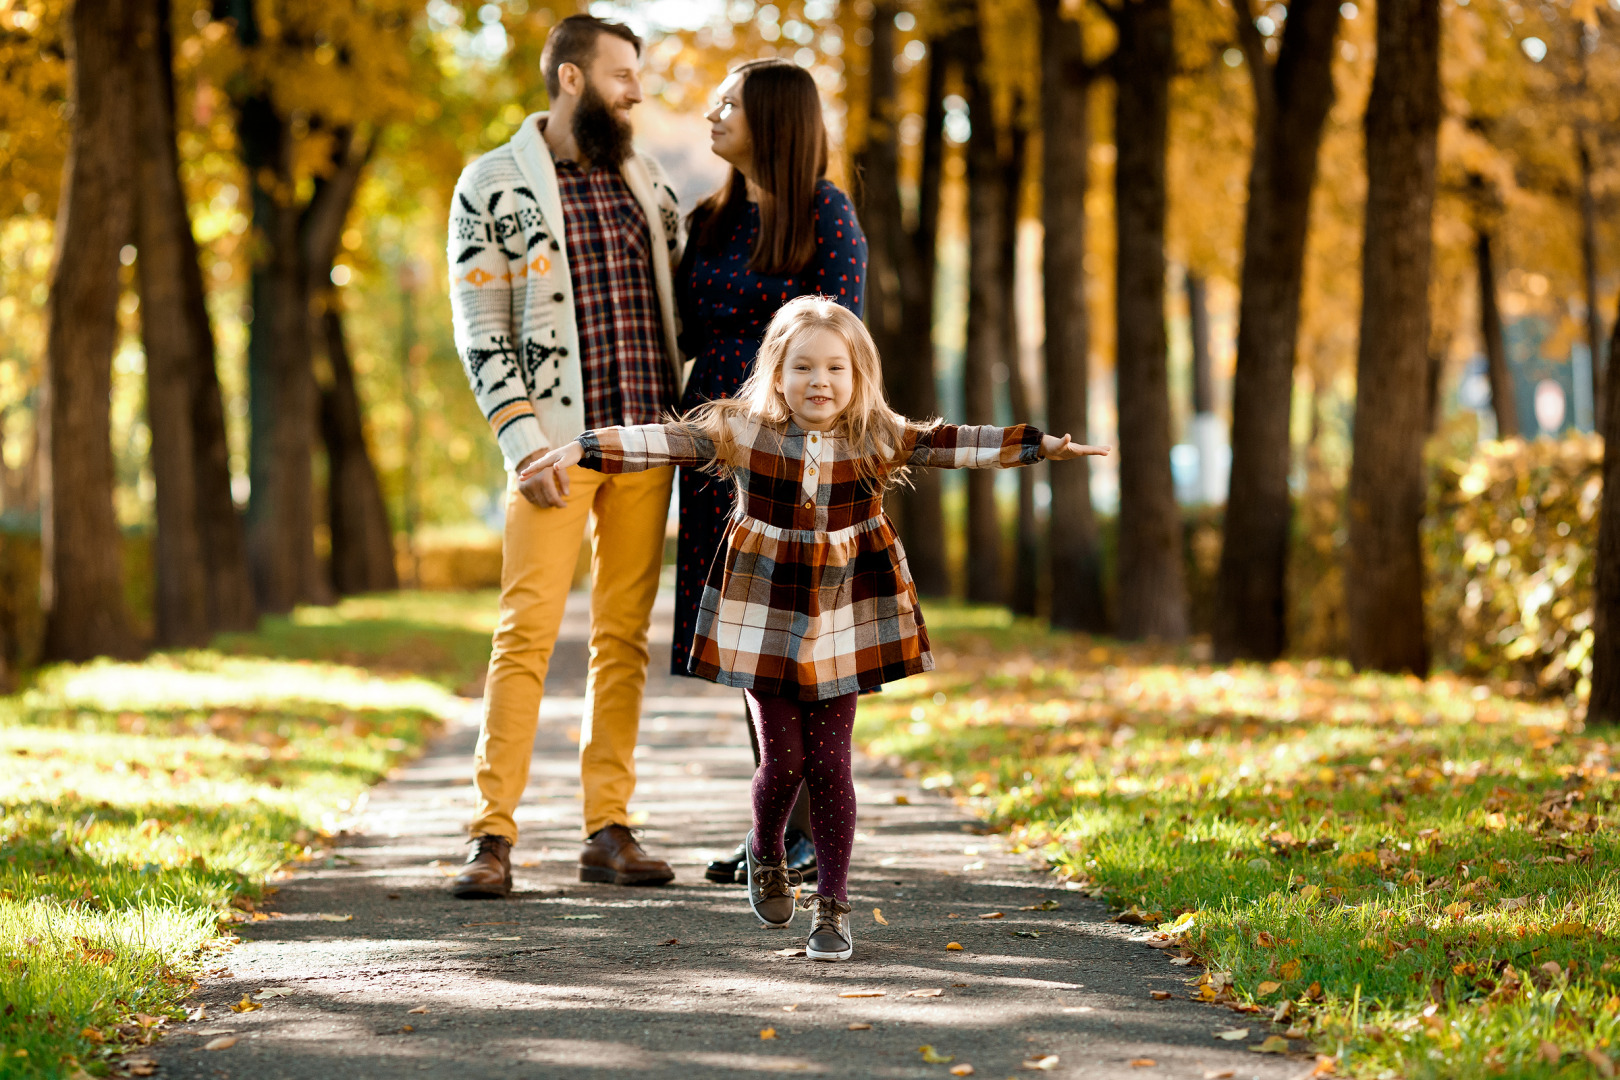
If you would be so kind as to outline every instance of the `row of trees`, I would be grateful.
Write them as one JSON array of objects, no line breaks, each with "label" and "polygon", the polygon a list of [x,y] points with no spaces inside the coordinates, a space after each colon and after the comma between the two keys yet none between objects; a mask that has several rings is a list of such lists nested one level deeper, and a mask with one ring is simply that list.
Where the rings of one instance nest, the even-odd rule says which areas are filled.
[{"label": "row of trees", "polygon": [[[1051,619],[1060,626],[1174,640],[1188,633],[1181,518],[1173,492],[1166,332],[1167,168],[1174,82],[1186,76],[1183,33],[1230,43],[1224,57],[1247,68],[1252,96],[1232,403],[1232,468],[1215,602],[1214,643],[1219,658],[1273,659],[1286,649],[1286,580],[1293,516],[1291,423],[1308,240],[1324,130],[1336,102],[1334,65],[1349,5],[1330,0],[1188,8],[1162,0],[1095,0],[1066,11],[1058,0],[1039,0],[1039,28],[1022,30],[1036,43],[1043,249],[1045,421],[1054,430],[1085,432],[1091,348],[1085,263],[1093,88],[1111,83],[1114,253],[1112,288],[1119,440],[1118,570],[1113,611],[1105,610],[1097,527],[1084,469],[1053,470],[1049,530]],[[1545,144],[1562,137],[1546,111],[1511,134],[1481,139],[1493,112],[1521,117],[1540,97],[1576,111],[1575,138],[1589,348],[1601,356],[1595,217],[1596,134],[1612,123],[1590,74],[1616,58],[1597,49],[1615,18],[1587,3],[1563,15],[1566,50],[1582,80],[1558,73],[1516,78],[1465,117],[1475,146],[1460,184],[1441,169],[1438,148],[1443,119],[1441,6],[1438,0],[1379,0],[1372,45],[1377,59],[1364,114],[1365,184],[1345,587],[1350,658],[1362,668],[1427,671],[1419,526],[1426,502],[1425,441],[1434,428],[1445,336],[1457,331],[1449,312],[1436,327],[1430,302],[1436,201],[1519,187],[1559,187]],[[970,285],[963,420],[982,423],[994,417],[994,371],[1008,370],[1013,413],[1031,420],[1030,396],[1012,357],[1012,248],[1021,192],[1023,109],[998,107],[991,83],[1028,93],[1019,74],[985,61],[1000,4],[945,3],[932,13],[914,225],[902,226],[891,3],[872,4],[867,140],[857,156],[860,205],[874,243],[868,305],[898,407],[919,414],[933,410],[933,356],[907,347],[930,322],[940,181],[939,98],[959,85],[973,119],[966,159]],[[989,477],[968,479],[967,590],[973,600],[1005,601],[1002,540]],[[919,484],[896,507],[920,586],[946,589],[938,487]],[[1489,227],[1477,218],[1481,327],[1496,384],[1506,382]],[[1025,478],[1012,606],[1033,613],[1033,515]],[[1500,68],[1533,68],[1546,58],[1546,41],[1518,38],[1501,14],[1482,47],[1507,50]],[[1201,315],[1196,275],[1189,273],[1195,329]],[[1511,397],[1500,391],[1496,411],[1511,412]]]}]

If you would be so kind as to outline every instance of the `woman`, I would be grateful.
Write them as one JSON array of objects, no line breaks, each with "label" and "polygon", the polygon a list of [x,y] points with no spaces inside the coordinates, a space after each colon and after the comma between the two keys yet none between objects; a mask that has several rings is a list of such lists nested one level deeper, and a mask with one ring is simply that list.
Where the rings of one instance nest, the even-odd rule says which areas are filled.
[{"label": "woman", "polygon": [[[726,183],[696,207],[689,220],[690,240],[675,283],[683,324],[682,349],[694,361],[680,407],[683,412],[707,400],[732,397],[750,374],[768,323],[782,304],[798,296],[822,294],[861,315],[868,249],[850,199],[826,178],[828,144],[818,89],[808,71],[786,60],[769,59],[740,64],[721,85],[710,114],[712,151],[732,167]],[[704,582],[723,540],[733,501],[731,486],[703,472],[682,467],[679,482],[680,516],[672,673],[686,675]],[[787,828],[787,862],[808,880],[814,878],[816,861],[802,789]],[[736,881],[745,859],[742,843],[733,854],[710,864],[705,876],[714,881]]]}]

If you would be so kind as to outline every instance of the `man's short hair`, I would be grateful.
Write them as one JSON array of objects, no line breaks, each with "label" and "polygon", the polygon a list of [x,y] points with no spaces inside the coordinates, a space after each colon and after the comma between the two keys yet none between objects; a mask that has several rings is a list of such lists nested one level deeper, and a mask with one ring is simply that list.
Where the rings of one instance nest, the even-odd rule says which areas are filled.
[{"label": "man's short hair", "polygon": [[572,15],[561,20],[550,32],[543,48],[540,64],[549,96],[554,100],[560,93],[559,69],[563,63],[573,63],[583,71],[587,71],[596,51],[597,39],[604,33],[613,35],[631,44],[640,57],[643,40],[624,24],[587,15]]}]

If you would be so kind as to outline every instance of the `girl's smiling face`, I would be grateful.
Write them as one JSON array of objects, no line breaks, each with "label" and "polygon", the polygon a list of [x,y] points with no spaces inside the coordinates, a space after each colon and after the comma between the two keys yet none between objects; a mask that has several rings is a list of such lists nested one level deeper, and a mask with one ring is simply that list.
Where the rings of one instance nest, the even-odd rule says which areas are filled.
[{"label": "girl's smiling face", "polygon": [[775,385],[776,391],[782,395],[795,423],[805,430],[830,430],[849,405],[853,396],[854,368],[847,343],[841,335],[829,329],[818,329],[803,336],[789,348]]}]

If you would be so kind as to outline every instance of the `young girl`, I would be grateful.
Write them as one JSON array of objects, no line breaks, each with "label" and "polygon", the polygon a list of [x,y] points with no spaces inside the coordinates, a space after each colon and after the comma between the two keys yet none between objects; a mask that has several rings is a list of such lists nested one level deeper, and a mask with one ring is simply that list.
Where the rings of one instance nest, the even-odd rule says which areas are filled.
[{"label": "young girl", "polygon": [[914,467],[1006,467],[1105,454],[1109,448],[1077,445],[1022,424],[1004,429],[910,422],[885,403],[876,348],[860,318],[827,298],[808,295],[788,302],[771,319],[751,375],[735,397],[708,402],[673,423],[591,430],[529,465],[523,477],[554,467],[559,485],[567,492],[566,468],[575,464],[609,473],[673,465],[711,468],[733,479],[737,502],[725,537],[724,557],[715,560],[706,583],[689,666],[693,674],[744,690],[762,753],[753,784],[754,826],[746,846],[751,908],[766,925],[787,926],[794,913],[794,873],[784,864],[783,829],[801,783],[807,784],[820,869],[818,891],[803,900],[816,913],[806,956],[824,960],[846,960],[852,953],[846,886],[856,820],[850,746],[857,692],[933,668],[927,635],[901,545],[882,508],[882,492]]}]

